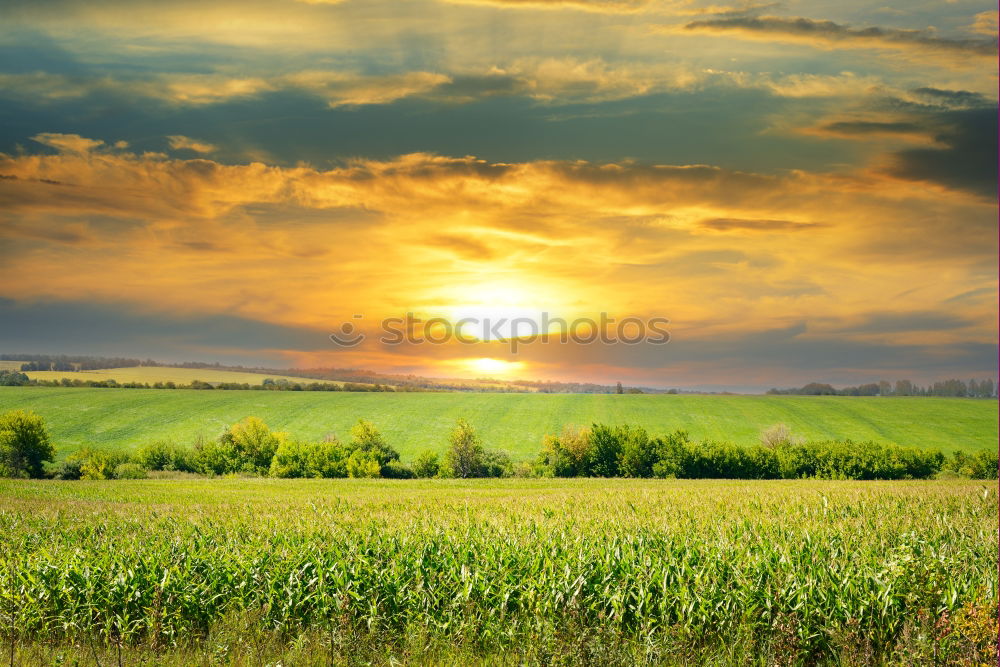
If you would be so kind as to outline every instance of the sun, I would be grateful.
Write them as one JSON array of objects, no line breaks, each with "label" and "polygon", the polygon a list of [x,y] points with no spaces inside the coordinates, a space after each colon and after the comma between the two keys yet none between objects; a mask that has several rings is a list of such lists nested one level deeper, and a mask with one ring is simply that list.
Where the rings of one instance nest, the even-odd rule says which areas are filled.
[{"label": "sun", "polygon": [[481,357],[462,360],[462,365],[469,370],[479,373],[485,373],[493,375],[508,375],[514,372],[520,371],[524,366],[524,362],[512,362],[494,358]]}]

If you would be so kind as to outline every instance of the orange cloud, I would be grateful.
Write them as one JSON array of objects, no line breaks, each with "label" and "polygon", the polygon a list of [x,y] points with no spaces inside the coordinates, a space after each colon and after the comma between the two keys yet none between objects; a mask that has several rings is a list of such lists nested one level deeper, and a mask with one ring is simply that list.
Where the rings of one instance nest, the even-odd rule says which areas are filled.
[{"label": "orange cloud", "polygon": [[[219,312],[321,330],[359,311],[377,318],[413,310],[430,315],[465,309],[515,308],[565,315],[602,310],[670,318],[688,338],[771,327],[820,316],[837,318],[882,307],[917,310],[972,288],[991,285],[983,270],[994,263],[995,204],[960,192],[933,189],[880,174],[748,173],[714,167],[551,161],[500,163],[416,153],[389,160],[358,160],[330,170],[143,156],[73,135],[43,135],[60,154],[0,156],[0,235],[9,249],[0,297],[112,300],[180,312]],[[988,338],[993,332],[992,312],[979,301],[956,305],[974,325],[948,334],[967,340]]]}]

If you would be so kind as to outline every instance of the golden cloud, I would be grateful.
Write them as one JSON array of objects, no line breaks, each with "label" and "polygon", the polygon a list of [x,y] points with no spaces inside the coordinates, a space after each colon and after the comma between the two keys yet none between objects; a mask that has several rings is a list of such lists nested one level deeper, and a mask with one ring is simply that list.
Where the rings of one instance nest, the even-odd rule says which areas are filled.
[{"label": "golden cloud", "polygon": [[190,150],[199,153],[211,153],[218,150],[217,146],[207,142],[201,141],[182,135],[171,135],[167,137],[170,148],[176,150]]},{"label": "golden cloud", "polygon": [[788,42],[829,49],[872,49],[915,52],[936,56],[951,66],[979,67],[982,59],[997,59],[997,39],[954,39],[938,37],[934,31],[875,27],[857,28],[827,20],[817,20],[801,17],[735,15],[691,21],[682,27],[670,26],[661,30],[674,34],[681,33],[724,34],[746,39],[770,42]]},{"label": "golden cloud", "polygon": [[[522,307],[567,314],[600,310],[667,316],[703,333],[766,327],[823,314],[832,317],[878,308],[880,300],[897,308],[916,308],[983,284],[985,267],[994,263],[995,204],[958,192],[939,190],[878,174],[750,173],[710,166],[548,161],[501,163],[417,153],[388,160],[357,160],[329,170],[140,155],[73,135],[41,135],[59,154],[0,156],[0,235],[11,252],[3,267],[2,296],[14,298],[71,298],[121,301],[185,312],[228,312],[253,319],[319,328],[350,312],[397,315],[411,308],[434,314],[456,307]],[[978,325],[961,334],[981,337],[992,326],[976,303],[961,306]],[[913,297],[897,295],[920,285]]]}]

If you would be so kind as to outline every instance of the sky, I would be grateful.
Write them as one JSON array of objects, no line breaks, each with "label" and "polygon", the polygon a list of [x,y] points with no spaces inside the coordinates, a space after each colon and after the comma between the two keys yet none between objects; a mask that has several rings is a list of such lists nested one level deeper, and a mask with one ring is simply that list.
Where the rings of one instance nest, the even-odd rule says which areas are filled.
[{"label": "sky", "polygon": [[[272,366],[330,366],[442,377],[528,378],[669,387],[751,390],[816,381],[851,384],[882,379],[993,378],[997,371],[997,12],[995,3],[976,0],[796,1],[723,5],[724,0],[197,0],[155,1],[7,0],[0,13],[0,352],[122,355]],[[668,321],[669,342],[529,341],[512,349],[510,324],[440,343],[387,341],[382,322],[411,314],[438,340],[463,317],[495,322],[521,317],[528,333],[544,318]],[[347,331],[355,346],[330,339]]]}]

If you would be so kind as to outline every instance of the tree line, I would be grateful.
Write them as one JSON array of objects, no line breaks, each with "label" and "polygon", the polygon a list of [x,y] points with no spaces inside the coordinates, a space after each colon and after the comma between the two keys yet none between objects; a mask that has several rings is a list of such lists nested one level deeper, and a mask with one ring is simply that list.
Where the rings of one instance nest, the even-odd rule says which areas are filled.
[{"label": "tree line", "polygon": [[303,383],[280,379],[265,378],[261,384],[226,382],[211,383],[195,379],[188,383],[176,383],[171,381],[148,383],[132,381],[128,382],[119,382],[113,379],[99,380],[84,380],[77,378],[62,378],[58,380],[48,380],[32,379],[22,372],[5,370],[0,370],[0,386],[24,386],[79,387],[122,389],[184,389],[209,390],[308,391],[386,392],[401,391],[424,391],[416,388],[397,388],[387,385],[376,384],[372,385],[347,382],[340,384],[329,382],[317,382]]},{"label": "tree line", "polygon": [[950,397],[993,398],[997,397],[997,386],[992,379],[963,381],[959,379],[950,379],[923,386],[918,385],[908,380],[898,380],[894,383],[885,380],[837,389],[830,384],[813,382],[797,388],[769,389],[766,393],[776,395],[827,395],[850,396],[927,396]]},{"label": "tree line", "polygon": [[805,442],[793,437],[781,424],[762,432],[760,444],[745,446],[713,441],[693,441],[683,429],[657,437],[638,426],[596,424],[584,429],[566,427],[559,436],[546,435],[537,458],[515,465],[505,452],[487,449],[473,426],[461,418],[450,433],[444,455],[428,449],[406,465],[374,424],[361,418],[350,431],[350,440],[342,441],[332,433],[320,441],[301,440],[271,429],[261,420],[252,416],[227,427],[216,440],[199,439],[191,448],[164,441],[148,442],[132,452],[86,447],[71,453],[54,466],[54,449],[42,418],[34,413],[17,410],[0,415],[0,475],[8,477],[74,479],[144,479],[150,472],[171,471],[211,476],[228,475],[270,476],[280,478],[381,478],[589,477],[668,478],[897,480],[955,476],[980,479],[997,479],[997,451],[956,452],[948,456],[939,451],[872,442],[836,441]]}]

